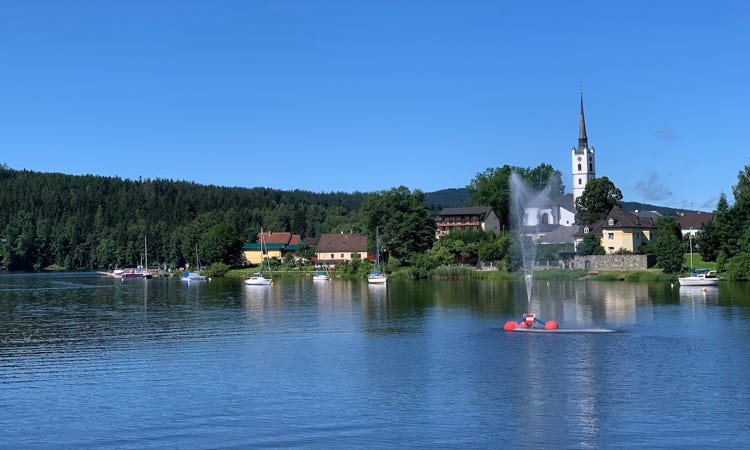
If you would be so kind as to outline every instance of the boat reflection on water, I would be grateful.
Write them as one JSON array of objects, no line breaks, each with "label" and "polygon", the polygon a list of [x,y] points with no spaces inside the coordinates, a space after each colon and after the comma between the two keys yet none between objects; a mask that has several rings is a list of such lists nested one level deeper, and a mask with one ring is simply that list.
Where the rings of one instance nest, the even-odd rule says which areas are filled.
[{"label": "boat reflection on water", "polygon": [[719,286],[679,286],[679,294],[680,302],[699,302],[709,304],[718,304],[718,300]]}]

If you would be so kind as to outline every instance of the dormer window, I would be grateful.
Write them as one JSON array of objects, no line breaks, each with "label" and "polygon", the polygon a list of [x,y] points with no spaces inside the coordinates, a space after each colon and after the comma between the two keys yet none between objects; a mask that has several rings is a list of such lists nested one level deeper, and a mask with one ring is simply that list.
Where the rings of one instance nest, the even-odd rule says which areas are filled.
[{"label": "dormer window", "polygon": [[614,220],[613,218],[609,218],[608,220],[608,224],[609,226],[613,226],[614,224]]},{"label": "dormer window", "polygon": [[588,234],[589,232],[590,231],[588,226],[585,226],[583,230],[584,234]]}]

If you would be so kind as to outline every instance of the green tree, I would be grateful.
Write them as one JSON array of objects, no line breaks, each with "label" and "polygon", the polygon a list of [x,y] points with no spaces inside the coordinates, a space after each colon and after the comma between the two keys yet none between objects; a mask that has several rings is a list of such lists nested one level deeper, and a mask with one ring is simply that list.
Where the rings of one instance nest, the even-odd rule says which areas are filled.
[{"label": "green tree", "polygon": [[577,249],[577,254],[582,256],[593,255],[604,255],[605,251],[601,244],[601,240],[600,236],[592,233],[587,233],[584,237],[581,243],[578,244]]},{"label": "green tree", "polygon": [[239,256],[242,246],[242,241],[236,228],[231,223],[225,222],[221,222],[211,226],[203,236],[199,245],[199,251],[205,263],[209,264],[214,263],[235,264]]},{"label": "green tree", "polygon": [[684,256],[680,227],[674,217],[661,217],[656,220],[656,235],[649,247],[649,252],[654,255],[658,266],[666,273],[678,273],[681,269]]},{"label": "green tree", "polygon": [[485,241],[480,244],[478,251],[478,260],[485,262],[497,262],[505,260],[510,250],[511,240],[509,233],[502,233],[494,239],[489,241]]},{"label": "green tree", "polygon": [[706,261],[716,261],[719,252],[728,238],[728,224],[730,213],[730,208],[725,194],[721,192],[713,217],[713,221],[703,224],[697,234],[696,239],[693,243],[698,249],[702,257]]},{"label": "green tree", "polygon": [[601,177],[589,181],[580,197],[576,199],[575,206],[577,211],[576,216],[576,221],[581,224],[592,224],[606,216],[614,206],[618,205],[620,200],[622,200],[622,192],[606,177]]},{"label": "green tree", "polygon": [[375,245],[376,228],[380,236],[382,252],[403,261],[409,261],[412,255],[425,252],[432,247],[435,238],[436,224],[429,211],[424,204],[424,193],[418,190],[412,192],[403,185],[397,188],[368,195],[362,205],[361,212],[366,228],[369,232],[373,250]]},{"label": "green tree", "polygon": [[750,280],[750,225],[746,225],[745,230],[742,236],[739,240],[739,245],[740,249],[739,253],[727,261],[723,266],[726,277],[731,280]]}]

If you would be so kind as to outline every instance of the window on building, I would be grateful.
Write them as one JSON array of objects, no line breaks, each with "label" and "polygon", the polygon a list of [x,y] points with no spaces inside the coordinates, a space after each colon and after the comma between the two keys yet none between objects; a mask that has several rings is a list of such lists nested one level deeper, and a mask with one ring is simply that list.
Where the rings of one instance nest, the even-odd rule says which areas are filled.
[{"label": "window on building", "polygon": [[590,163],[589,166],[589,171],[593,172],[593,164]]},{"label": "window on building", "polygon": [[608,238],[609,240],[613,240],[614,238],[614,234],[613,232],[609,232],[608,234]]},{"label": "window on building", "polygon": [[582,184],[582,180],[580,177],[578,180],[578,184],[581,185]]},{"label": "window on building", "polygon": [[614,251],[614,247],[608,247],[608,251],[609,253],[613,253]]},{"label": "window on building", "polygon": [[344,254],[343,253],[340,255],[341,259],[345,258],[344,257]]},{"label": "window on building", "polygon": [[579,172],[582,171],[582,166],[579,162],[578,166],[578,170]]},{"label": "window on building", "polygon": [[335,258],[334,254],[330,254],[330,258],[332,259],[336,259]]}]

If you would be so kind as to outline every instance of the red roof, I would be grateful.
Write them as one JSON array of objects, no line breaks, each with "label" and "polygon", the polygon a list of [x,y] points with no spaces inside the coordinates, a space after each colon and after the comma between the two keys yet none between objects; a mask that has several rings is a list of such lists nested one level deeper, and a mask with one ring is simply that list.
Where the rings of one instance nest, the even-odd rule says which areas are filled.
[{"label": "red roof", "polygon": [[[300,235],[293,235],[289,232],[263,232],[263,239],[266,244],[275,244],[296,245],[300,243],[301,239]],[[261,234],[262,233],[258,233],[257,242],[260,242]]]}]

